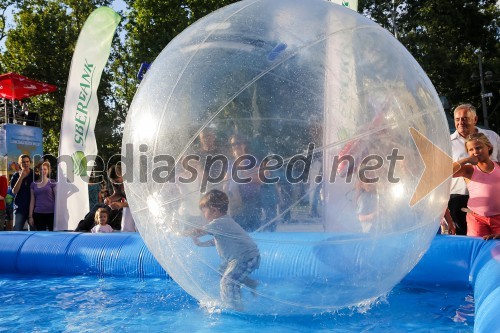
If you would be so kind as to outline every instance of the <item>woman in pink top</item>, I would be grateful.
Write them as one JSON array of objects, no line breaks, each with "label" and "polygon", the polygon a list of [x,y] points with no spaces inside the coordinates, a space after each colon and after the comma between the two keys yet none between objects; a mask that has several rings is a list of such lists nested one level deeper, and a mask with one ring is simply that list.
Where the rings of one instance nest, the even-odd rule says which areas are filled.
[{"label": "woman in pink top", "polygon": [[468,136],[465,141],[465,147],[470,157],[468,157],[453,163],[454,177],[463,177],[467,185],[469,192],[469,196],[468,207],[470,211],[467,215],[467,235],[488,238],[494,234],[500,234],[500,163],[491,161],[490,156],[493,150],[491,143],[485,135],[481,133],[476,133]]}]

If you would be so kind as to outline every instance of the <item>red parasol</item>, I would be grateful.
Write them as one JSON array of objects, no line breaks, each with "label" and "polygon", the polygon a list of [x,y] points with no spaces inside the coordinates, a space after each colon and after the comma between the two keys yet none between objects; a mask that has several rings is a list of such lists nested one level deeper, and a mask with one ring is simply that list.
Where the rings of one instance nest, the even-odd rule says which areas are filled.
[{"label": "red parasol", "polygon": [[19,74],[13,73],[8,73],[6,74],[0,75],[0,98],[8,99],[13,100],[21,100],[33,96],[53,92],[58,88],[56,86],[46,83],[30,79],[26,77]]}]

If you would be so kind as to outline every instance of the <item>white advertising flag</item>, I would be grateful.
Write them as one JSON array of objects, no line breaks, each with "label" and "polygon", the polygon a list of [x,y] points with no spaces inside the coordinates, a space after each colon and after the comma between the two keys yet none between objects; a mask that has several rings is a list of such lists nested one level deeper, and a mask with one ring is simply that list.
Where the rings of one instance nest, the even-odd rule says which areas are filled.
[{"label": "white advertising flag", "polygon": [[74,230],[89,210],[87,165],[93,165],[94,157],[97,153],[97,147],[94,133],[94,129],[99,110],[98,106],[97,91],[103,69],[108,60],[111,49],[111,42],[120,19],[119,14],[107,7],[101,7],[92,12],[86,21],[80,33],[72,60],[67,87],[61,127],[58,167],[58,182],[56,195],[55,230]]}]

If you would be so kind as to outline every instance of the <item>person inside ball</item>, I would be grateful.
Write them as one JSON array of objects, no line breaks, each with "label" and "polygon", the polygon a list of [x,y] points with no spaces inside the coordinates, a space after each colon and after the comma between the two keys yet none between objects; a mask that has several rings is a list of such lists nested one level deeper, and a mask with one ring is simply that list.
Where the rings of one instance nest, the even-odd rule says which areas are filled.
[{"label": "person inside ball", "polygon": [[[215,189],[204,194],[200,200],[199,205],[201,211],[208,224],[192,232],[192,236],[194,243],[198,246],[204,247],[215,246],[221,259],[221,263],[219,270],[221,275],[220,286],[220,294],[223,305],[238,310],[243,310],[241,295],[241,286],[244,285],[254,290],[258,282],[248,277],[252,272],[260,267],[260,253],[256,244],[243,228],[230,217],[227,213],[229,206],[228,196],[223,192]],[[206,241],[200,241],[199,236],[210,235],[214,237]]]}]

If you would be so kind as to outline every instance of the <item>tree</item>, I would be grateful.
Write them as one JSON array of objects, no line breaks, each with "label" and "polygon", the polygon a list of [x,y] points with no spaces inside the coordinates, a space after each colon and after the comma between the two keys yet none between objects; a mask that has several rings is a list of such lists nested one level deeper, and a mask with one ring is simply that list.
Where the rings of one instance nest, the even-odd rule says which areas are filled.
[{"label": "tree", "polygon": [[[446,96],[453,106],[463,102],[471,102],[480,109],[481,102],[479,81],[471,81],[471,74],[478,71],[478,59],[475,51],[480,48],[484,55],[484,67],[500,75],[500,51],[499,41],[500,37],[498,24],[500,13],[495,0],[462,0],[450,2],[445,2],[437,0],[395,0],[394,5],[388,1],[374,0],[360,0],[359,5],[361,12],[392,32],[394,27],[393,22],[394,17],[399,40],[417,60],[430,78],[439,94]],[[494,101],[500,104],[499,87],[498,82],[491,82],[488,88],[495,93]],[[491,127],[497,130],[500,128],[500,111],[498,111]]]},{"label": "tree", "polygon": [[[70,63],[79,32],[89,14],[97,7],[110,4],[112,0],[65,0],[61,2],[52,0],[9,0],[1,5],[0,10],[12,5],[17,9],[14,15],[16,26],[10,30],[6,42],[6,50],[0,56],[0,67],[7,71],[16,71],[35,79],[57,85],[59,89],[55,93],[32,98],[32,106],[39,111],[43,120],[44,142],[44,152],[57,155],[63,107]],[[165,46],[191,23],[212,11],[234,1],[208,2],[193,0],[182,1],[126,0],[130,10],[125,25],[118,28],[119,37],[113,41],[109,67],[105,68],[98,91],[100,111],[95,131],[98,145],[99,153],[105,160],[120,151],[122,130],[128,109],[139,83],[136,77],[137,72],[142,62],[152,62]]]},{"label": "tree", "polygon": [[[6,42],[6,51],[0,55],[0,64],[4,70],[22,73],[28,77],[56,85],[59,90],[50,94],[33,97],[31,107],[39,111],[42,120],[42,127],[44,135],[44,152],[57,156],[58,151],[61,120],[70,65],[76,43],[80,30],[89,14],[98,6],[108,5],[110,1],[84,1],[68,0],[64,2],[49,0],[19,1],[18,7],[19,11],[14,16],[16,27],[10,30]],[[101,111],[96,128],[98,140],[98,146],[108,146],[109,142],[110,119],[115,119],[107,109],[108,105],[104,96],[110,96],[110,75],[104,74],[99,87],[99,102]],[[112,147],[116,150],[119,144]]]},{"label": "tree", "polygon": [[124,29],[124,43],[116,44],[112,56],[112,63],[111,67],[115,77],[116,88],[113,94],[113,102],[118,112],[119,123],[114,124],[120,128],[123,124],[129,107],[138,86],[137,72],[143,62],[151,63],[172,39],[194,22],[200,18],[219,8],[236,1],[232,0],[214,1],[195,0],[173,1],[141,0],[125,0],[130,9]]},{"label": "tree", "polygon": [[0,4],[0,41],[1,43],[6,36],[8,28],[7,25],[7,12],[11,9],[15,7],[21,1],[19,0],[3,0]]},{"label": "tree", "polygon": [[[500,124],[500,38],[498,23],[500,9],[496,5],[496,0],[458,0],[448,4],[437,0],[359,0],[359,11],[392,32],[396,31],[400,41],[418,61],[433,83],[440,95],[446,95],[453,105],[467,100],[480,107],[480,82],[470,80],[471,74],[477,72],[478,64],[474,51],[480,48],[483,52],[484,70],[494,72],[494,77],[487,82],[487,90],[493,92],[494,97],[490,106],[490,126],[497,129]],[[96,7],[110,4],[113,0],[4,0],[0,5],[0,41],[5,38],[5,50],[0,53],[0,70],[19,72],[29,77],[57,85],[59,89],[54,93],[33,98],[34,107],[39,110],[43,118],[44,146],[46,152],[57,154],[62,113],[69,69],[74,47],[82,26],[88,16]],[[122,16],[126,16],[118,30],[118,36],[113,42],[109,66],[105,68],[99,88],[100,115],[95,129],[99,152],[105,158],[120,151],[121,133],[128,109],[138,86],[137,72],[142,62],[152,62],[168,43],[192,23],[215,10],[237,1],[231,0],[188,0],[170,1],[148,0],[124,0],[128,7]],[[5,14],[7,9],[14,9],[15,26],[5,34]]]},{"label": "tree", "polygon": [[43,120],[44,142],[45,151],[53,154],[57,152],[59,130],[64,100],[64,90],[72,52],[72,47],[68,41],[76,38],[76,31],[74,31],[71,19],[66,13],[65,7],[55,2],[49,3],[38,2],[23,6],[15,16],[16,27],[10,30],[6,43],[7,50],[1,55],[0,60],[2,67],[9,71],[17,72],[35,79],[53,84],[59,88],[57,92],[32,98],[32,108],[38,109]]},{"label": "tree", "polygon": [[474,52],[481,47],[486,58],[491,57],[495,54],[499,36],[491,32],[498,31],[496,20],[499,16],[499,11],[495,6],[495,1],[474,1],[463,0],[461,4],[430,0],[425,1],[409,1],[407,11],[412,20],[406,20],[405,31],[401,38],[402,43],[406,46],[418,61],[424,64],[424,68],[440,93],[447,96],[455,104],[462,102],[464,97],[479,105],[478,90],[479,84],[471,82],[470,77],[473,72],[477,70],[477,57]]}]

